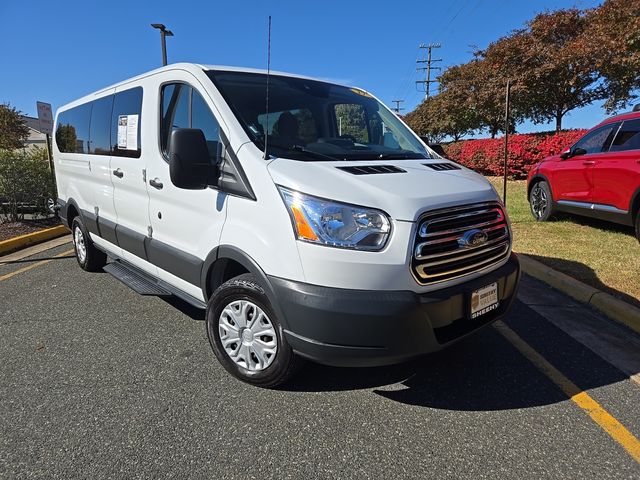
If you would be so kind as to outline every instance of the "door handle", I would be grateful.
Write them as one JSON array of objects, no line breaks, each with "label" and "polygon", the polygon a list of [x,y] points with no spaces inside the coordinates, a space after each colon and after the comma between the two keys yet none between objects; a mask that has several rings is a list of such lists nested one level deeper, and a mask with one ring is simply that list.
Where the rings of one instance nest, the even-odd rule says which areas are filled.
[{"label": "door handle", "polygon": [[163,184],[158,178],[154,178],[149,181],[149,184],[153,187],[159,190],[163,188]]},{"label": "door handle", "polygon": [[595,165],[596,162],[593,160],[585,160],[584,162],[583,160],[583,165]]},{"label": "door handle", "polygon": [[123,178],[124,174],[122,170],[119,168],[115,169],[117,170],[113,170],[113,175],[117,176],[119,178]]}]

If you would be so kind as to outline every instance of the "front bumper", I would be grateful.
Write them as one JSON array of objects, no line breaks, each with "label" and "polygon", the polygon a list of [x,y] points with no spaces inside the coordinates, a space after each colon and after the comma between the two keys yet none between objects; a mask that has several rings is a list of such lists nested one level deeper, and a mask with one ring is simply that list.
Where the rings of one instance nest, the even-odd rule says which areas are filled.
[{"label": "front bumper", "polygon": [[[377,366],[398,363],[413,357],[439,350],[504,316],[515,299],[520,275],[520,266],[516,255],[512,253],[507,263],[495,270],[465,283],[424,294],[407,291],[367,291],[330,288],[290,281],[275,277],[269,278],[281,311],[284,316],[285,335],[295,352],[318,363],[339,366]],[[468,317],[470,292],[494,282],[498,283],[499,308],[473,320]]]}]

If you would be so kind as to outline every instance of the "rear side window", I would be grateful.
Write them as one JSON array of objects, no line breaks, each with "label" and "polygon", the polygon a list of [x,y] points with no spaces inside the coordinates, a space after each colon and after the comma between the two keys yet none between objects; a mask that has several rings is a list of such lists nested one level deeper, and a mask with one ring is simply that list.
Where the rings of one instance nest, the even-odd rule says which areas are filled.
[{"label": "rear side window", "polygon": [[91,116],[89,138],[90,136],[89,153],[101,155],[110,155],[111,145],[111,129],[110,127],[113,103],[113,95],[109,95],[92,102]]},{"label": "rear side window", "polygon": [[117,156],[138,158],[141,154],[141,113],[143,93],[142,87],[138,87],[119,92],[115,94],[111,119],[111,147],[112,155]]},{"label": "rear side window", "polygon": [[573,146],[572,150],[579,148],[581,148],[585,150],[587,154],[601,153],[607,150],[620,123],[614,123],[612,124],[605,125],[590,132],[583,137]]},{"label": "rear side window", "polygon": [[164,154],[167,159],[170,146],[171,133],[178,128],[195,128],[203,131],[207,143],[211,164],[218,164],[221,158],[221,148],[219,124],[203,98],[198,92],[188,85],[179,83],[163,85],[162,90],[162,107],[160,127],[161,147]]},{"label": "rear side window", "polygon": [[617,134],[611,146],[610,151],[640,150],[640,118],[638,119],[624,121]]},{"label": "rear side window", "polygon": [[55,137],[58,148],[61,152],[68,153],[88,153],[89,147],[89,129],[91,113],[91,104],[87,103],[62,112],[58,114],[56,133]]}]

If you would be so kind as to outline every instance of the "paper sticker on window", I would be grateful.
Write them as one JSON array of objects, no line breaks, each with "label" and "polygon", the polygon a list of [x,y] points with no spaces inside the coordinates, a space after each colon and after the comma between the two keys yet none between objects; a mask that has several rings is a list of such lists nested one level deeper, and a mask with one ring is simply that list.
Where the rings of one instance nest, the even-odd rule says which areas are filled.
[{"label": "paper sticker on window", "polygon": [[139,115],[135,114],[133,115],[120,115],[118,118],[118,149],[134,150],[138,150],[138,121]]}]

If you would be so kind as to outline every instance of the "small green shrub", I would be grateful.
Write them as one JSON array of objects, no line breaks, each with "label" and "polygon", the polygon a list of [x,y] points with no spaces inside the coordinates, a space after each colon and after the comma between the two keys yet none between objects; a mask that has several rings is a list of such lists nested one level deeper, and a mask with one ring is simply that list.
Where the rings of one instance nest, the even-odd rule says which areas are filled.
[{"label": "small green shrub", "polygon": [[26,209],[32,212],[47,215],[48,211],[46,203],[48,198],[56,198],[55,185],[49,166],[45,149],[37,148],[26,150],[0,150],[0,215],[3,220],[14,221],[22,220]]}]

